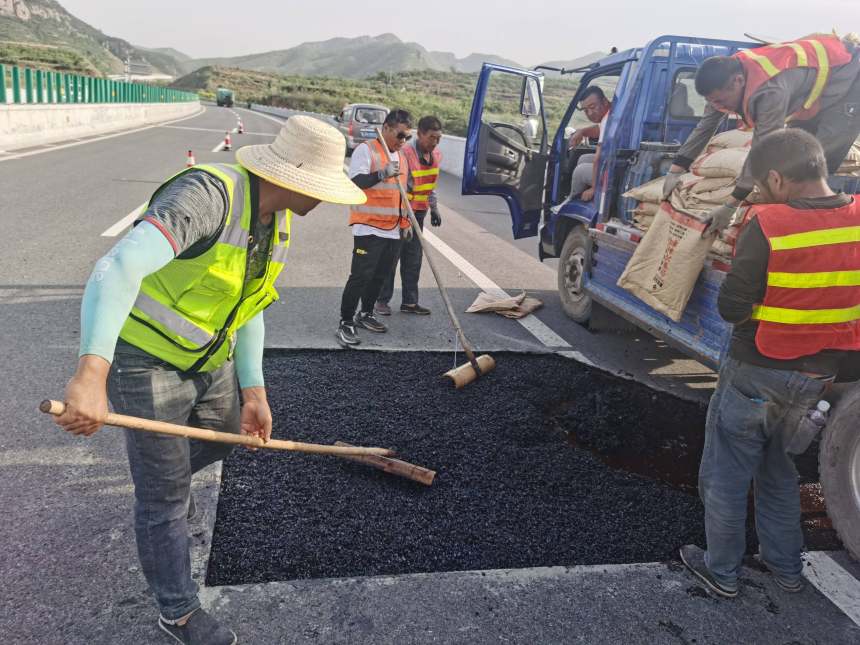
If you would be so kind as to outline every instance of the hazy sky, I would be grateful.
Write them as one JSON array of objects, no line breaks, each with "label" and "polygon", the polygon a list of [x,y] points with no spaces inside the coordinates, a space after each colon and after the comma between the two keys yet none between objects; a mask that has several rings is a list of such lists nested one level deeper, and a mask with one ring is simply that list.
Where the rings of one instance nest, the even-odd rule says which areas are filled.
[{"label": "hazy sky", "polygon": [[431,50],[452,51],[460,58],[474,52],[497,54],[530,66],[551,59],[569,59],[593,51],[642,45],[654,36],[668,33],[742,39],[744,32],[787,40],[816,31],[860,31],[860,0],[651,0],[596,0],[592,3],[539,0],[506,1],[474,0],[433,0],[429,2],[378,0],[151,0],[144,2],[119,2],[104,0],[59,0],[70,12],[106,33],[145,47],[174,47],[194,57],[228,56],[282,49],[304,42],[391,32],[403,40],[416,42]]}]

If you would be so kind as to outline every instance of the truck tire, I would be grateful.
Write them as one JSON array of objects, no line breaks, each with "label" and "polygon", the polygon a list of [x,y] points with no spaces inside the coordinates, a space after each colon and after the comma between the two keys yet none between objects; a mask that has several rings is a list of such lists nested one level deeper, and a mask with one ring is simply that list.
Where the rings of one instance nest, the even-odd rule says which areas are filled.
[{"label": "truck tire", "polygon": [[846,549],[856,560],[860,561],[860,424],[860,385],[856,385],[835,406],[833,416],[824,429],[819,448],[819,476],[828,515]]},{"label": "truck tire", "polygon": [[558,289],[563,309],[566,315],[578,323],[586,325],[591,317],[592,307],[592,297],[582,290],[582,279],[584,271],[590,267],[591,241],[584,226],[576,225],[568,233],[561,250],[558,267]]}]

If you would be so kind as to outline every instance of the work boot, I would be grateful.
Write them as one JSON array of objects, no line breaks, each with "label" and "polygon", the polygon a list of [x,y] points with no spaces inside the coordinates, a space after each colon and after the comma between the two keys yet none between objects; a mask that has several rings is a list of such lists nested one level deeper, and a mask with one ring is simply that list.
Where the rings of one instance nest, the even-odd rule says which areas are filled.
[{"label": "work boot", "polygon": [[339,343],[344,347],[358,345],[361,341],[358,336],[356,326],[354,322],[350,320],[341,320],[336,333],[336,337]]},{"label": "work boot", "polygon": [[431,310],[422,306],[418,304],[401,304],[400,309],[400,313],[410,313],[418,315],[430,315]]},{"label": "work boot", "polygon": [[392,313],[391,309],[388,303],[379,301],[376,301],[374,308],[374,313],[386,316],[390,316]]},{"label": "work boot", "polygon": [[222,626],[202,609],[198,609],[193,612],[185,623],[181,626],[160,616],[158,620],[158,625],[160,629],[172,637],[175,641],[184,645],[236,645],[238,636],[232,631]]},{"label": "work boot", "polygon": [[355,318],[355,323],[359,326],[376,333],[383,333],[387,331],[387,327],[374,316],[373,312],[359,312]]},{"label": "work boot", "polygon": [[687,545],[680,548],[680,556],[683,563],[692,573],[712,591],[722,597],[727,598],[733,598],[737,596],[738,592],[737,588],[729,588],[718,582],[708,568],[705,561],[705,551],[694,545]]},{"label": "work boot", "polygon": [[797,578],[787,578],[775,572],[762,558],[760,552],[754,556],[754,560],[766,568],[773,576],[774,580],[779,588],[788,593],[798,593],[804,590],[805,584],[802,576],[798,576]]}]

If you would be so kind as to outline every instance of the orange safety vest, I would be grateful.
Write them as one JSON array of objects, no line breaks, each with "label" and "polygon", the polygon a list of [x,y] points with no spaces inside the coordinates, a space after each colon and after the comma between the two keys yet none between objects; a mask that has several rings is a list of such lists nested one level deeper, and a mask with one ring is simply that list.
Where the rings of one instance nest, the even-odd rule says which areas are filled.
[{"label": "orange safety vest", "polygon": [[429,195],[437,186],[442,155],[437,146],[433,151],[431,165],[428,166],[422,163],[419,154],[415,145],[405,145],[402,150],[403,154],[407,160],[412,179],[412,190],[407,196],[414,211],[426,211],[429,206]]},{"label": "orange safety vest", "polygon": [[751,97],[762,85],[783,71],[798,68],[811,68],[817,70],[816,80],[810,93],[800,110],[790,115],[789,119],[808,120],[815,116],[820,109],[820,97],[830,77],[833,68],[847,64],[853,59],[841,39],[835,36],[821,34],[785,43],[778,43],[749,50],[740,51],[733,55],[743,67],[746,81],[742,105],[744,123],[753,128],[755,124],[750,112],[749,105]]},{"label": "orange safety vest", "polygon": [[[398,186],[398,181],[402,183],[405,189],[408,176],[408,165],[402,154],[398,153],[400,164],[400,175],[388,178],[371,187],[363,190],[368,199],[365,204],[350,206],[349,225],[362,224],[385,230],[390,230],[398,227],[406,229],[410,226],[408,217],[401,207],[401,197]],[[372,140],[363,143],[370,148],[371,156],[371,164],[370,173],[375,173],[383,169],[388,164],[384,149],[378,140]]]},{"label": "orange safety vest", "polygon": [[826,349],[860,351],[860,202],[855,198],[851,204],[836,209],[798,210],[784,204],[761,205],[752,207],[770,247],[767,274],[767,285],[763,302],[754,307],[751,319],[759,321],[756,337],[757,348],[764,355],[776,359],[787,360],[815,354]]}]

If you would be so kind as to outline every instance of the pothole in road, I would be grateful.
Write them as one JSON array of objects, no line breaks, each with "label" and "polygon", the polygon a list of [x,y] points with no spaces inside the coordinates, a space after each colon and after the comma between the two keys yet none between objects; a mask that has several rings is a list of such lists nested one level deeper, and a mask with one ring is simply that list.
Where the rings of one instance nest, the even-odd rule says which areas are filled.
[{"label": "pothole in road", "polygon": [[[437,470],[436,481],[427,487],[336,458],[267,451],[236,450],[225,463],[207,578],[208,586],[296,579],[542,566],[656,561],[674,558],[679,544],[704,542],[702,507],[694,487],[703,438],[704,407],[556,356],[496,354],[497,371],[458,392],[438,376],[451,366],[451,354],[296,351],[267,356],[265,370],[276,437],[323,443],[338,441],[395,448],[402,459]],[[829,549],[836,543],[820,504],[804,517],[808,546]],[[810,498],[814,498],[815,460],[811,455],[800,464]],[[757,548],[752,528],[748,537],[751,550]]]}]

